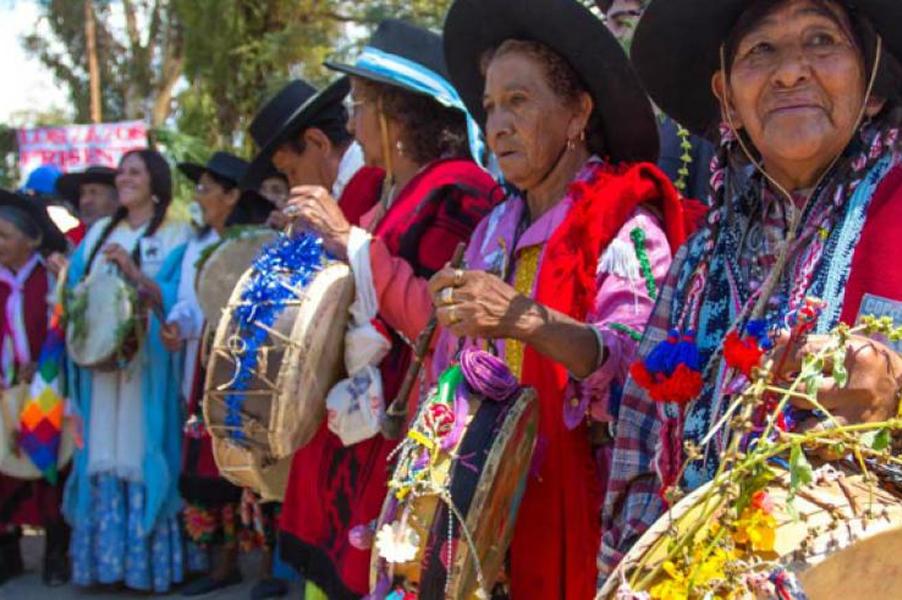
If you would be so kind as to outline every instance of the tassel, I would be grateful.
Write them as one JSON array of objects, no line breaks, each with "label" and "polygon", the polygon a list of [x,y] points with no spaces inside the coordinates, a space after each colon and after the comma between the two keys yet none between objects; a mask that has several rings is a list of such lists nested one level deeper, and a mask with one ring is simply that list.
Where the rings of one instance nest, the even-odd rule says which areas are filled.
[{"label": "tassel", "polygon": [[658,344],[649,354],[645,361],[638,361],[633,364],[630,371],[638,385],[647,390],[654,401],[684,404],[697,397],[702,388],[701,359],[695,340],[695,334],[692,330],[682,334],[677,330],[671,330],[666,340]]}]

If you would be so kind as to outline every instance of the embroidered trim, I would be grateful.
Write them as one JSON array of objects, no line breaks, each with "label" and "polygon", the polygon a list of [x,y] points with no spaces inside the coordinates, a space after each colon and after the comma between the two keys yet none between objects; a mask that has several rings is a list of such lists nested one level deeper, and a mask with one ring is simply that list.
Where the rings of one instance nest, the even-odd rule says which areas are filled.
[{"label": "embroidered trim", "polygon": [[866,221],[868,208],[877,186],[895,162],[887,155],[875,165],[855,191],[849,203],[846,218],[843,222],[827,276],[822,298],[827,304],[817,323],[816,332],[822,334],[827,333],[838,321],[843,309],[846,285],[850,272],[852,259]]},{"label": "embroidered trim", "polygon": [[640,342],[643,337],[643,333],[624,324],[618,323],[611,323],[607,325],[610,329],[628,336],[635,342]]},{"label": "embroidered trim", "polygon": [[[538,269],[542,246],[532,246],[521,250],[515,269],[514,287],[518,293],[531,297]],[[511,339],[505,339],[505,361],[517,380],[521,380],[525,346],[522,341]]]},{"label": "embroidered trim", "polygon": [[631,231],[630,236],[634,246],[635,254],[638,259],[641,270],[642,276],[644,278],[649,296],[652,300],[656,300],[658,292],[656,283],[647,250],[646,242],[647,240],[644,230],[637,226]]}]

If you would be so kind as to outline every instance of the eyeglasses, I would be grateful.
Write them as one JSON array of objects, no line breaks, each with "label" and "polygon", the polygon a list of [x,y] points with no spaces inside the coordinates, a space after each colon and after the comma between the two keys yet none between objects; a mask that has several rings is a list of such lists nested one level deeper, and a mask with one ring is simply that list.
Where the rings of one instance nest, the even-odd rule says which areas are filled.
[{"label": "eyeglasses", "polygon": [[355,100],[350,97],[348,97],[345,102],[345,106],[347,110],[349,118],[353,118],[357,113],[362,106],[369,103],[369,100]]}]

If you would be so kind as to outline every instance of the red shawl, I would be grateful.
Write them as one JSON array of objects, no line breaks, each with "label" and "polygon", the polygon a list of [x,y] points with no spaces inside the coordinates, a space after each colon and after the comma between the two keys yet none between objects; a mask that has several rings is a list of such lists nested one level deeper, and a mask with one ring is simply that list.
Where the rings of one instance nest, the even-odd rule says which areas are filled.
[{"label": "red shawl", "polygon": [[[585,425],[567,431],[562,418],[564,398],[569,376],[564,367],[527,347],[523,363],[523,383],[536,388],[540,402],[539,438],[543,452],[536,476],[531,476],[521,505],[511,549],[511,592],[514,599],[575,600],[593,598],[596,590],[596,557],[600,536],[600,513],[603,493]],[[600,167],[591,181],[574,183],[569,190],[575,204],[548,242],[536,289],[536,301],[584,322],[595,295],[598,258],[640,204],[650,204],[663,214],[664,228],[673,251],[684,242],[687,232],[681,201],[668,179],[652,164],[644,164]]]},{"label": "red shawl", "polygon": [[[388,456],[397,443],[378,436],[346,448],[324,422],[312,441],[294,456],[281,519],[280,543],[282,556],[332,599],[356,598],[368,592],[370,551],[350,544],[349,534],[353,527],[367,526],[378,517],[387,489],[389,470]],[[383,239],[392,254],[405,259],[419,276],[427,278],[448,261],[458,243],[467,241],[473,229],[491,208],[490,193],[496,186],[492,178],[471,161],[445,160],[432,163],[407,184],[373,232]],[[380,365],[384,397],[389,400],[396,394],[410,358],[410,346],[394,335],[392,350]],[[362,194],[364,203],[378,201],[382,185],[380,179],[369,179],[369,186],[349,183],[339,204],[345,209],[353,194]]]},{"label": "red shawl", "polygon": [[902,303],[902,270],[899,266],[898,258],[902,252],[902,166],[896,166],[884,178],[877,188],[869,206],[867,218],[853,256],[845,294],[841,321],[852,325],[857,317],[865,293]]}]

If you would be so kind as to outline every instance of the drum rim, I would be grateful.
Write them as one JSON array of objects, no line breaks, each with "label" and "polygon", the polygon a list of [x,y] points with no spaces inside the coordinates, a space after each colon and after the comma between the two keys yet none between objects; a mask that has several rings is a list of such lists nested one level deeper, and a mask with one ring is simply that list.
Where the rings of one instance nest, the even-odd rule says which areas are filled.
[{"label": "drum rim", "polygon": [[[74,341],[74,324],[70,319],[67,323],[65,334],[68,355],[79,367],[101,370],[115,370],[119,362],[118,352],[135,332],[139,312],[137,308],[137,296],[133,286],[128,283],[121,274],[101,269],[92,272],[72,290],[73,294],[90,295],[90,287],[94,282],[102,279],[116,282],[118,289],[125,292],[127,299],[120,303],[108,303],[104,306],[125,307],[120,315],[115,316],[124,317],[116,329],[132,320],[131,331],[124,333],[111,353],[100,358],[89,359],[84,356],[85,340]],[[137,353],[137,347],[134,352],[126,352],[122,355],[128,363]],[[93,329],[89,327],[85,339]],[[102,331],[107,328],[99,327],[97,331]]]}]

